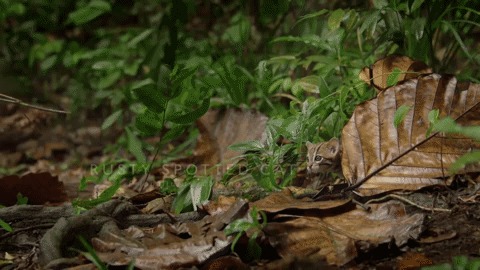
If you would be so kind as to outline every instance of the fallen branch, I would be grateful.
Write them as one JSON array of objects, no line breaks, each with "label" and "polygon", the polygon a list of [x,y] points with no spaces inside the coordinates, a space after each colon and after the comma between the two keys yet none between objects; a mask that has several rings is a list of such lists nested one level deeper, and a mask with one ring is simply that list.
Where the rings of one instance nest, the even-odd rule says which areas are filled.
[{"label": "fallen branch", "polygon": [[57,113],[68,114],[71,112],[60,110],[47,108],[39,106],[26,103],[20,100],[7,95],[3,94],[0,93],[0,101],[16,104],[23,106],[32,108],[43,111]]}]

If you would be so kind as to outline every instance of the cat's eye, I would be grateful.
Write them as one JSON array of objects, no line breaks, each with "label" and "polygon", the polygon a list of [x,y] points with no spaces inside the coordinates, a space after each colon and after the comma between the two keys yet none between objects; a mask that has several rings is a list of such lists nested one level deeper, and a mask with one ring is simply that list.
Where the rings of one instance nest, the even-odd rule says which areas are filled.
[{"label": "cat's eye", "polygon": [[321,161],[322,160],[322,156],[318,155],[315,156],[315,161]]}]

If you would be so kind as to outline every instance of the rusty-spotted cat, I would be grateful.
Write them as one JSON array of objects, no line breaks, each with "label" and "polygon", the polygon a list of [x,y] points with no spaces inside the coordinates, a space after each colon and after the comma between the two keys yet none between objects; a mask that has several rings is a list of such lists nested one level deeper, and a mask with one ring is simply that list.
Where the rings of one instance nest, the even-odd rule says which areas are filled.
[{"label": "rusty-spotted cat", "polygon": [[316,143],[316,144],[308,142],[306,143],[307,149],[307,176],[309,184],[306,186],[312,188],[319,188],[322,182],[325,182],[327,174],[331,172],[336,173],[340,178],[344,178],[343,177],[341,166],[341,160],[342,148],[340,140],[333,138],[326,142]]}]

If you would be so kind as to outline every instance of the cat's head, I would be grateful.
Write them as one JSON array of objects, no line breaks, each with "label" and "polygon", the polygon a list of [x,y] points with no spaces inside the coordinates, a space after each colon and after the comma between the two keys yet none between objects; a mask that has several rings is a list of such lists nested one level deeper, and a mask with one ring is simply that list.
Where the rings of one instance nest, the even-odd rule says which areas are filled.
[{"label": "cat's head", "polygon": [[341,154],[341,147],[340,140],[334,138],[326,142],[314,143],[306,142],[307,150],[307,171],[309,174],[313,174],[331,172],[335,171],[338,167],[340,162]]}]

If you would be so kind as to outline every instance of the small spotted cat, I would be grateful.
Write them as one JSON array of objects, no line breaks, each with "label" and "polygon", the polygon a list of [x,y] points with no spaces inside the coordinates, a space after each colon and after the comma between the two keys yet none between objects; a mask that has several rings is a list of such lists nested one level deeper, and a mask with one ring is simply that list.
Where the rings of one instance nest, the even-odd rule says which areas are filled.
[{"label": "small spotted cat", "polygon": [[323,142],[314,144],[309,142],[306,143],[307,149],[307,178],[308,182],[307,187],[316,189],[320,187],[321,184],[327,180],[328,173],[335,173],[341,178],[343,178],[341,167],[341,160],[342,148],[340,140],[334,138],[326,142]]}]

